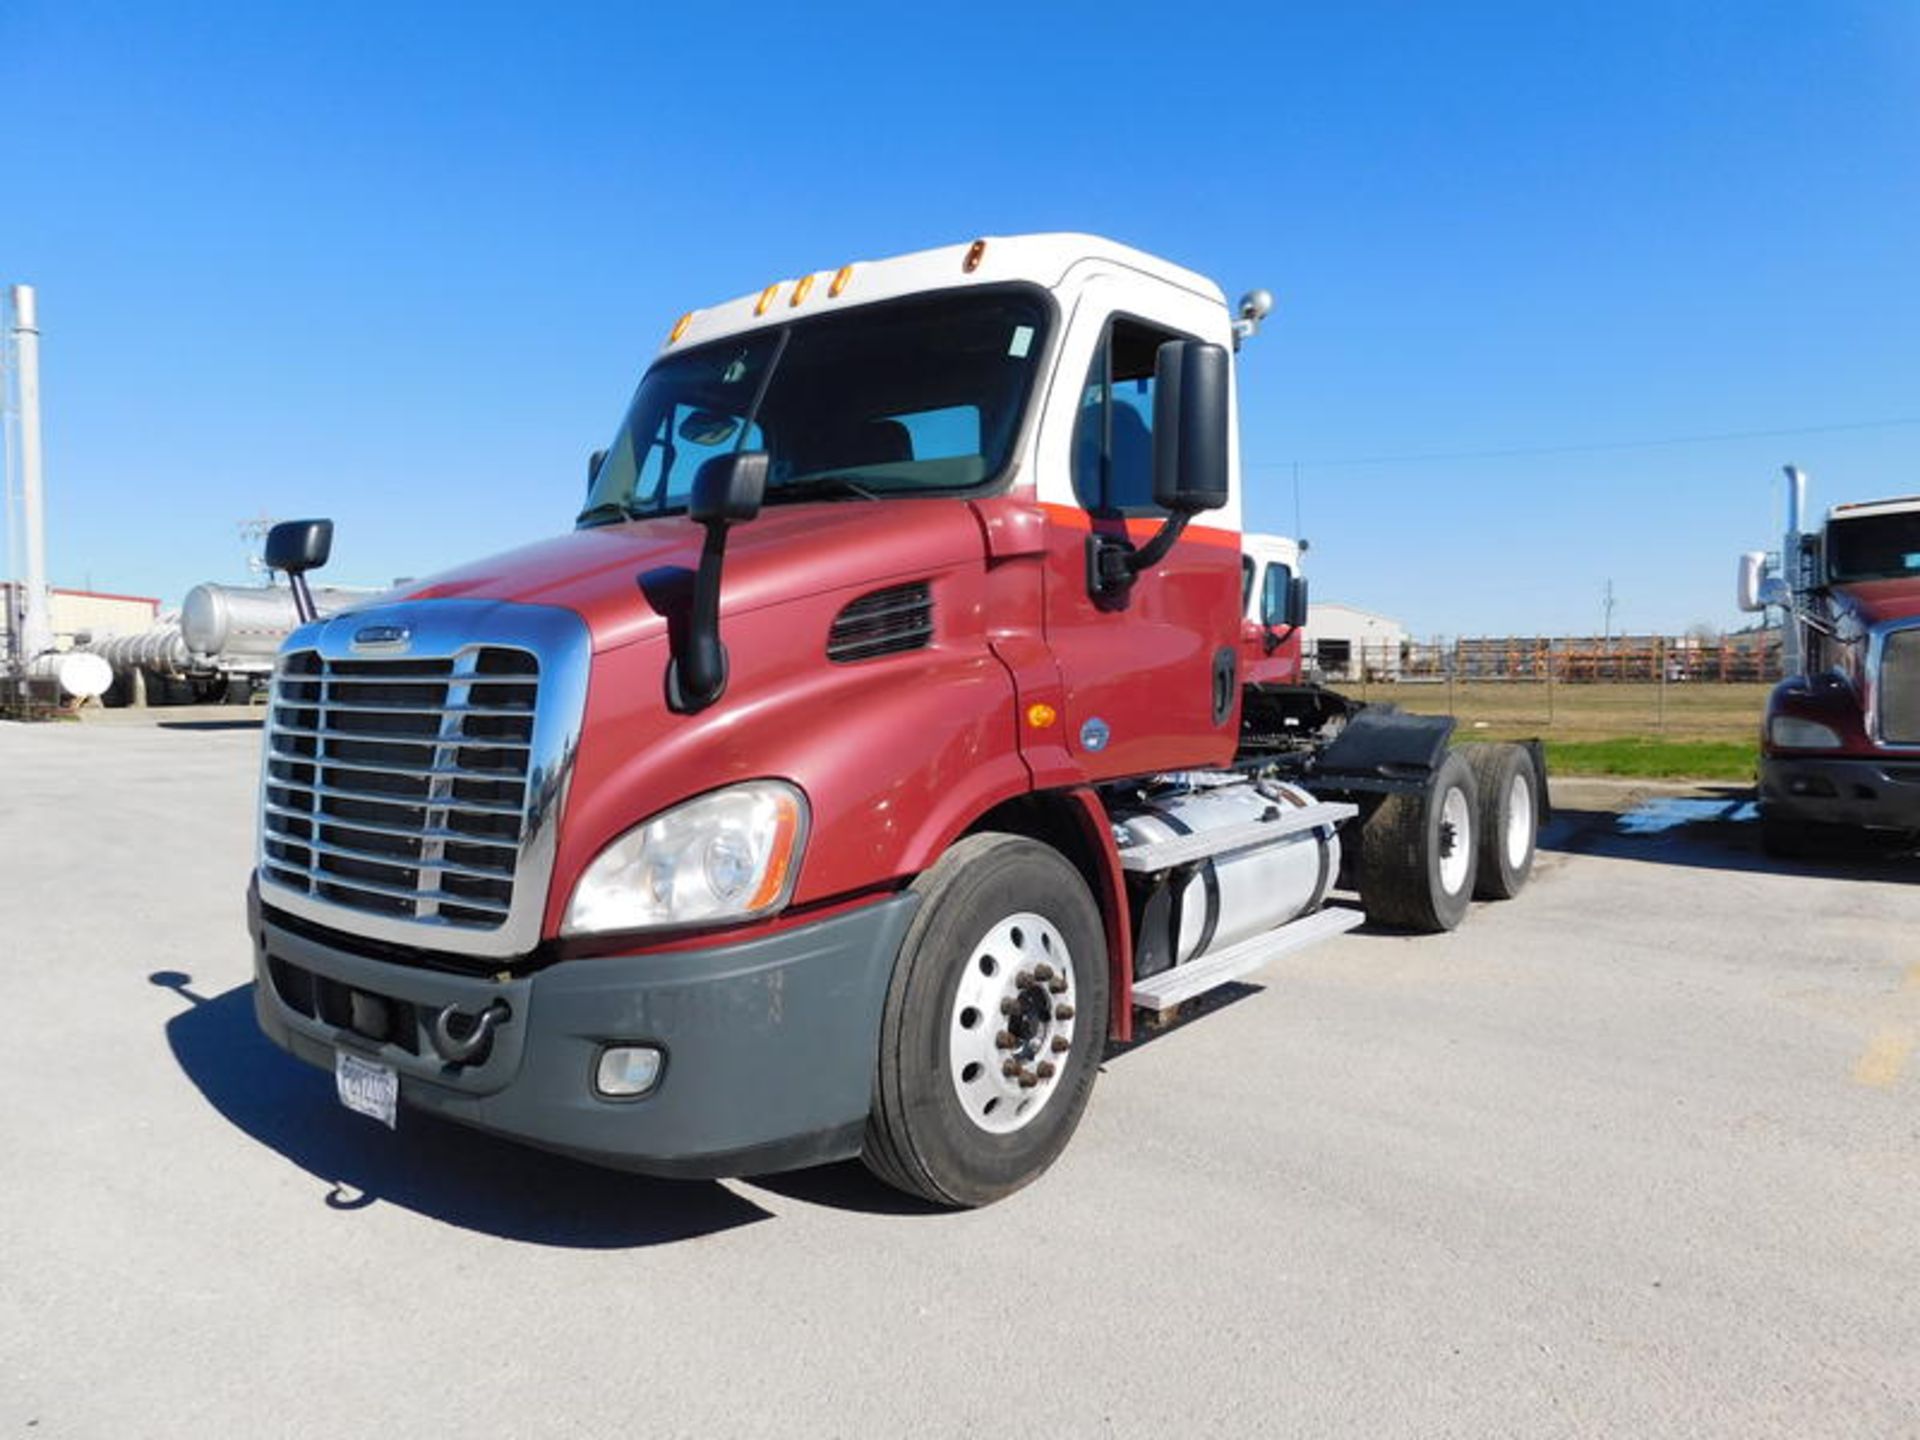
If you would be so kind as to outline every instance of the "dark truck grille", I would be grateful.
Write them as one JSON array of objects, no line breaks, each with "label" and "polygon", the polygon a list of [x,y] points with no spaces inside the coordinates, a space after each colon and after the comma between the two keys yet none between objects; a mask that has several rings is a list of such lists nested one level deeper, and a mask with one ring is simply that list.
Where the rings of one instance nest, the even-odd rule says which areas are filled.
[{"label": "dark truck grille", "polygon": [[273,686],[263,813],[263,869],[272,880],[325,901],[373,914],[482,929],[498,928],[510,913],[524,822],[539,664],[527,650],[484,646],[452,658],[328,659],[312,649],[284,655]]},{"label": "dark truck grille", "polygon": [[1920,627],[1889,632],[1885,638],[1877,684],[1880,710],[1879,731],[1882,739],[1895,744],[1920,745]]}]

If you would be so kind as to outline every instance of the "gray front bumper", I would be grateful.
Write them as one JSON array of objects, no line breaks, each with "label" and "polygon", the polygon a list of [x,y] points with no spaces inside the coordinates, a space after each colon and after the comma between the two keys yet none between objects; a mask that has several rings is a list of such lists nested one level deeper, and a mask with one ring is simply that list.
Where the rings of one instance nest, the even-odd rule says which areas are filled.
[{"label": "gray front bumper", "polygon": [[[760,1173],[842,1159],[858,1152],[870,1104],[881,1009],[896,955],[917,900],[905,894],[767,937],[693,950],[566,960],[523,977],[493,980],[371,958],[283,929],[253,905],[257,1019],[268,1037],[298,1057],[330,1070],[341,1048],[396,1069],[402,1103],[458,1122],[599,1163],[657,1174],[706,1177]],[[442,1062],[424,1033],[433,1014],[449,1003],[472,1015],[498,999],[512,1012],[478,1062],[456,1067]],[[666,1051],[665,1069],[655,1089],[640,1099],[601,1099],[592,1086],[600,1050],[609,1043],[646,1043]],[[377,998],[394,1021],[387,1041],[371,1041],[351,1027],[342,1006],[352,990]]]},{"label": "gray front bumper", "polygon": [[1765,757],[1760,764],[1759,799],[1768,814],[1782,819],[1904,831],[1920,830],[1920,754],[1909,761],[1876,758],[1809,758]]}]

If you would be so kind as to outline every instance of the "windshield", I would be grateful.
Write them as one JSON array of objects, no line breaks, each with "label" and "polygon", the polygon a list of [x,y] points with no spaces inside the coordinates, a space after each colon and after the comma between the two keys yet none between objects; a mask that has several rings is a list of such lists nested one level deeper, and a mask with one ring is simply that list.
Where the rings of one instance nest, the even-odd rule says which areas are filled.
[{"label": "windshield", "polygon": [[1827,533],[1827,560],[1830,582],[1839,584],[1920,576],[1920,511],[1830,521]]},{"label": "windshield", "polygon": [[644,377],[618,435],[596,476],[579,522],[585,526],[685,510],[695,474],[705,460],[732,450],[758,449],[770,454],[766,504],[798,499],[849,498],[956,492],[979,486],[1003,471],[1044,349],[1049,306],[1042,292],[1022,289],[969,290],[870,305],[716,341],[657,361]]}]

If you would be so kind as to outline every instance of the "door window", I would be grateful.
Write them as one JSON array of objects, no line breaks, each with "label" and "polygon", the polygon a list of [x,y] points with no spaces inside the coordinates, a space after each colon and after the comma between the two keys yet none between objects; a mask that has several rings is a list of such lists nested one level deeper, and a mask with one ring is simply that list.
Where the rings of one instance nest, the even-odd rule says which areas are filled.
[{"label": "door window", "polygon": [[1073,480],[1076,499],[1097,516],[1157,516],[1165,512],[1153,501],[1153,461],[1154,371],[1160,345],[1180,337],[1166,330],[1124,317],[1113,318],[1097,350],[1083,392],[1075,430]]}]

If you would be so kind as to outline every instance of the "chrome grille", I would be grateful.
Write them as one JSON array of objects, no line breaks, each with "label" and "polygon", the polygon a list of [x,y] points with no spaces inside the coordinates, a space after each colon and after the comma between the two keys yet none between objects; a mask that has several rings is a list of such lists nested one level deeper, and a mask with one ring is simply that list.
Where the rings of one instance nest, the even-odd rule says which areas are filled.
[{"label": "chrome grille", "polygon": [[508,646],[476,646],[448,658],[335,658],[310,648],[284,654],[274,683],[264,782],[261,865],[264,879],[331,904],[396,919],[482,930],[499,928],[512,912],[528,794],[540,674],[535,654]]},{"label": "chrome grille", "polygon": [[1876,687],[1879,700],[1878,736],[1886,742],[1903,745],[1920,745],[1920,627],[1888,631],[1882,645]]}]

